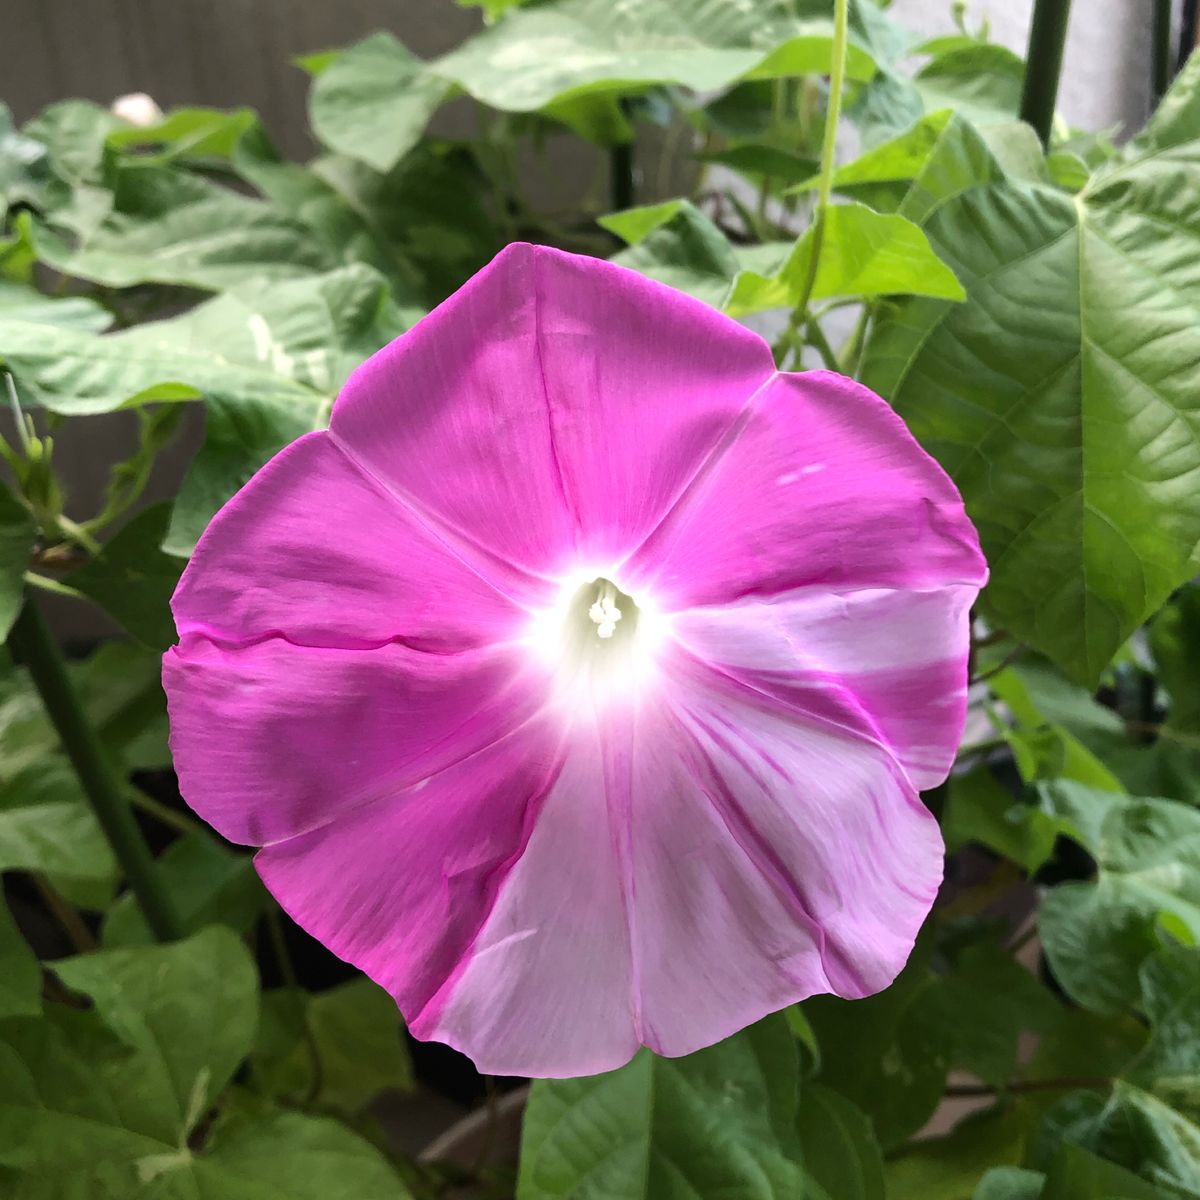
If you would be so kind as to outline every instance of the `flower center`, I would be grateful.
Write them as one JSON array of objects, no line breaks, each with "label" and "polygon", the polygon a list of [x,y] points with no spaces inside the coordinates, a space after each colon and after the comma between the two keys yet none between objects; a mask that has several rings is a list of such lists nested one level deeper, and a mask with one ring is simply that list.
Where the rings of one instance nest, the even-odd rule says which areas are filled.
[{"label": "flower center", "polygon": [[[617,648],[630,646],[635,637],[640,611],[631,597],[624,593],[611,581],[601,576],[581,585],[569,602],[566,621],[568,649],[573,654],[606,653]],[[603,647],[597,643],[609,643]]]},{"label": "flower center", "polygon": [[535,614],[530,630],[530,645],[554,675],[554,694],[567,713],[602,712],[617,698],[641,695],[655,673],[656,649],[662,634],[662,621],[651,605],[639,604],[606,575],[594,570],[564,580],[557,604]]}]

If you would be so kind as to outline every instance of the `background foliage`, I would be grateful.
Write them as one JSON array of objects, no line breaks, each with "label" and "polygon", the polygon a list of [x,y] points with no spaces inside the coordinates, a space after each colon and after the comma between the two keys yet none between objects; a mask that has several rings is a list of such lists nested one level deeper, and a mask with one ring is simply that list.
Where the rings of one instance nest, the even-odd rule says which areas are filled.
[{"label": "background foliage", "polygon": [[[136,810],[186,937],[158,945],[20,654],[0,656],[0,958],[0,1194],[18,1200],[79,1196],[280,1200],[423,1197],[986,1200],[1200,1197],[1200,390],[1200,60],[1186,67],[1146,127],[1124,143],[1056,121],[1047,147],[1016,116],[1025,64],[965,24],[920,45],[871,0],[852,0],[843,91],[829,95],[834,33],[829,0],[483,1],[485,29],[441,60],[420,62],[390,33],[305,59],[317,156],[305,165],[282,160],[253,111],[182,109],[140,128],[89,102],[62,101],[18,129],[0,105],[0,357],[15,407],[0,494],[0,634],[41,591],[100,606],[124,633],[69,664],[69,678],[120,793]],[[620,1072],[531,1087],[518,1167],[418,1163],[398,1151],[377,1098],[416,1083],[399,1018],[386,995],[327,963],[272,904],[245,856],[191,821],[173,788],[157,656],[175,637],[166,603],[192,546],[217,508],[284,444],[324,422],[345,376],[518,236],[613,258],[773,333],[781,367],[825,364],[855,375],[888,398],[961,488],[993,572],[975,617],[969,729],[952,779],[927,797],[948,841],[947,883],[905,972],[885,993],[856,1003],[818,997],[685,1060],[640,1055]],[[80,512],[55,471],[54,438],[68,422],[124,409],[138,433],[97,511]],[[543,212],[528,187],[569,138],[593,144],[596,177],[568,212]],[[204,410],[204,435],[170,503],[137,503],[188,407]],[[832,98],[845,104],[828,207],[817,176]],[[474,108],[478,134],[454,141],[428,131],[444,104]],[[451,1077],[437,1058],[416,1062],[425,1088]]]}]

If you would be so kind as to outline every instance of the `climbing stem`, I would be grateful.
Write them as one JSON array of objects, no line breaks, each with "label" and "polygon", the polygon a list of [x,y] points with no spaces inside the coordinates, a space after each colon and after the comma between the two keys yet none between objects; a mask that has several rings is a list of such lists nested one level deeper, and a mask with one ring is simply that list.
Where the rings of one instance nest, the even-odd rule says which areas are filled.
[{"label": "climbing stem", "polygon": [[1025,73],[1019,117],[1034,128],[1044,147],[1049,141],[1057,97],[1070,8],[1070,0],[1035,0],[1029,35]]},{"label": "climbing stem", "polygon": [[28,595],[8,638],[9,647],[28,670],[57,734],[98,820],[154,934],[161,942],[181,937],[182,927],[150,850],[133,815],[128,799],[84,710],[68,674],[64,658],[32,596]]},{"label": "climbing stem", "polygon": [[798,325],[807,320],[808,309],[817,276],[825,232],[826,214],[831,193],[838,127],[840,119],[847,50],[847,28],[849,0],[835,0],[834,30],[828,104],[822,147],[817,198],[813,216],[811,250],[806,274],[796,309]]}]

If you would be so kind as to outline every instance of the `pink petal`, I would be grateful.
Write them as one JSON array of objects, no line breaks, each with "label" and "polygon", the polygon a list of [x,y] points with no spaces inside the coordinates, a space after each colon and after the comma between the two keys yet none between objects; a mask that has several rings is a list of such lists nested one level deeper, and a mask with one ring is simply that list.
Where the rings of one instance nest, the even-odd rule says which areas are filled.
[{"label": "pink petal", "polygon": [[[562,766],[558,735],[545,721],[534,721],[472,757],[347,816],[324,829],[266,847],[254,860],[264,882],[294,919],[337,954],[357,966],[394,995],[409,1022],[419,1028],[424,1008],[459,966],[494,904],[498,888],[530,837],[538,813]],[[512,977],[506,981],[506,993],[523,992],[525,982]],[[494,1002],[503,1003],[509,996],[498,993]]]},{"label": "pink petal", "polygon": [[172,600],[180,635],[199,633],[225,641],[251,640],[281,631],[298,644],[364,648],[396,639],[421,649],[456,649],[508,636],[529,618],[516,601],[544,602],[544,587],[495,558],[444,541],[415,514],[352,462],[325,432],[305,435],[270,461],[220,512],[204,534]]},{"label": "pink petal", "polygon": [[[575,732],[559,786],[550,794],[523,856],[512,867],[464,963],[424,1013],[414,1032],[459,1046],[487,1071],[558,1076],[609,1070],[627,1059],[639,1040],[662,1054],[681,1055],[711,1044],[770,1012],[819,991],[857,998],[885,987],[903,966],[941,880],[942,846],[937,825],[886,748],[842,730],[803,723],[709,669],[684,662],[666,690],[635,715],[606,712],[597,735]],[[622,964],[621,896],[628,930],[630,965]]]},{"label": "pink petal", "polygon": [[[394,796],[421,779],[490,745],[530,716],[545,699],[546,683],[525,667],[522,650],[504,645],[454,654],[426,654],[394,642],[369,650],[304,647],[274,637],[251,645],[226,647],[202,637],[188,637],[164,657],[164,675],[171,725],[171,748],[183,795],[196,812],[232,842],[261,845],[315,830],[380,798]],[[393,868],[405,869],[398,857]]]},{"label": "pink petal", "polygon": [[622,585],[635,594],[638,587],[652,591],[659,608],[671,611],[694,605],[725,604],[743,597],[769,597],[804,586],[835,590],[888,587],[926,588],[958,583],[980,587],[987,570],[957,490],[938,464],[921,449],[889,406],[859,383],[825,371],[778,375],[755,395],[740,421],[663,523],[622,568]]},{"label": "pink petal", "polygon": [[751,690],[793,711],[799,720],[845,730],[882,746],[902,765],[918,791],[934,787],[946,777],[955,758],[965,718],[969,611],[979,589],[957,585],[934,591],[865,590],[842,593],[799,591],[770,602],[745,601],[725,608],[699,608],[676,615],[672,632],[697,658],[721,670]]},{"label": "pink petal", "polygon": [[764,341],[699,302],[611,263],[526,245],[513,245],[413,329],[355,371],[334,408],[331,429],[360,463],[448,536],[477,543],[534,572],[559,574],[581,562],[606,562],[629,553],[653,528],[729,430],[751,395],[775,370]]}]

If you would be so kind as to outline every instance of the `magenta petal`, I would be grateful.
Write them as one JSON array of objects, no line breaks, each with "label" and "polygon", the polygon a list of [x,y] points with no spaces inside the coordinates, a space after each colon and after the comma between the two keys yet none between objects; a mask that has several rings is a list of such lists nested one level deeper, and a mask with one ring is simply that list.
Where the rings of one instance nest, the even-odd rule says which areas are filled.
[{"label": "magenta petal", "polygon": [[676,615],[673,633],[699,660],[717,668],[751,692],[794,712],[798,720],[846,731],[879,744],[895,757],[919,791],[938,785],[950,771],[961,737],[966,711],[969,611],[979,590],[974,586],[955,585],[931,591],[865,590],[840,593],[800,590],[770,602],[748,601],[726,607],[698,608]]},{"label": "magenta petal", "polygon": [[775,370],[764,341],[699,302],[611,263],[520,244],[509,247],[439,308],[353,373],[335,407],[331,428],[359,461],[447,528],[533,571],[556,573],[580,561],[601,562],[626,555],[646,536],[723,438],[751,395]]},{"label": "magenta petal", "polygon": [[219,513],[203,536],[171,602],[180,634],[199,633],[225,641],[249,640],[281,632],[300,644],[362,648],[396,639],[422,649],[454,649],[509,636],[528,616],[510,596],[516,594],[524,601],[544,600],[544,588],[499,560],[451,548],[414,513],[354,464],[325,432],[304,436],[272,459]]},{"label": "magenta petal", "polygon": [[551,1076],[598,1072],[624,1063],[640,1042],[666,1055],[687,1054],[805,996],[826,991],[857,998],[887,986],[905,962],[942,877],[942,843],[936,823],[887,749],[845,731],[801,724],[707,668],[692,665],[670,681],[669,692],[635,715],[607,713],[597,731],[576,728],[559,782],[549,794],[524,853],[508,874],[464,962],[412,1029],[460,1047],[487,1071]]},{"label": "magenta petal", "polygon": [[[497,892],[535,829],[535,819],[560,770],[559,739],[546,723],[533,721],[502,741],[406,790],[347,815],[329,827],[264,848],[255,859],[261,878],[287,911],[304,928],[393,994],[412,1027],[421,1030],[427,1007],[459,965],[495,906]],[[493,998],[499,1006],[518,988],[510,977],[504,993]],[[488,1046],[470,1047],[486,1059]]]},{"label": "magenta petal", "polygon": [[314,830],[373,801],[395,795],[430,774],[489,745],[525,720],[544,700],[545,682],[523,672],[519,652],[502,646],[450,655],[421,653],[396,643],[369,650],[304,647],[276,638],[240,647],[226,647],[197,636],[170,650],[163,662],[171,725],[171,748],[183,795],[198,814],[232,842],[261,845]]},{"label": "magenta petal", "polygon": [[878,587],[921,588],[955,583],[982,586],[987,569],[957,490],[938,464],[921,449],[889,406],[862,385],[827,371],[778,375],[753,398],[736,429],[657,530],[623,568],[629,586],[650,588],[661,608],[673,610],[694,605],[728,603],[742,597],[768,597],[803,586],[836,590]]}]

